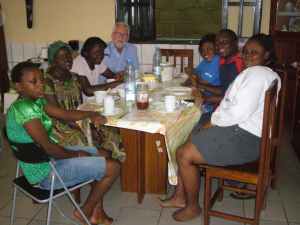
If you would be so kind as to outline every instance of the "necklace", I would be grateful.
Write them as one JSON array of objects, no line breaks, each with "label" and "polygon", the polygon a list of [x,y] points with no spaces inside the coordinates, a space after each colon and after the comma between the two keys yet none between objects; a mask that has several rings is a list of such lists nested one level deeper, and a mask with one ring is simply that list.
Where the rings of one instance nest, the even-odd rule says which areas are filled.
[{"label": "necklace", "polygon": [[72,79],[72,76],[70,81],[69,79],[69,81],[63,81],[62,77],[59,75],[55,68],[54,69],[54,70],[56,74],[60,79],[61,81],[65,86],[67,90],[69,90],[69,86],[70,82]]}]

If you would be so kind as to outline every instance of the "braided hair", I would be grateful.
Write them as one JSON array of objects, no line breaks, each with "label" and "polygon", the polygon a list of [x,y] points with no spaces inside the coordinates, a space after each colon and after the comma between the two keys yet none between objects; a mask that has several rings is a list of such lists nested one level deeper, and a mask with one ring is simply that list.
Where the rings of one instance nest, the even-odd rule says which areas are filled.
[{"label": "braided hair", "polygon": [[257,40],[264,49],[265,51],[269,52],[269,57],[265,60],[264,65],[265,66],[270,68],[273,70],[275,70],[277,65],[277,60],[278,60],[276,55],[274,42],[273,41],[270,36],[262,33],[260,34],[256,34],[252,36],[249,40]]}]

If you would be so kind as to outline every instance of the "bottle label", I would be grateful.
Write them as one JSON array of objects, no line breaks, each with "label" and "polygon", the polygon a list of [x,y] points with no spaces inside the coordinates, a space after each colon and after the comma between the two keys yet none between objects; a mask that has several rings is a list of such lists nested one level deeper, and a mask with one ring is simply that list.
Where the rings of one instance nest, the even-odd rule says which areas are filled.
[{"label": "bottle label", "polygon": [[159,66],[155,66],[157,67],[153,67],[153,74],[156,75],[161,75],[161,67]]},{"label": "bottle label", "polygon": [[148,94],[139,93],[138,95],[137,93],[137,102],[144,103],[149,102]]},{"label": "bottle label", "polygon": [[128,84],[125,84],[125,100],[128,101],[135,101],[136,92],[136,88],[135,84],[130,83],[126,83]]}]

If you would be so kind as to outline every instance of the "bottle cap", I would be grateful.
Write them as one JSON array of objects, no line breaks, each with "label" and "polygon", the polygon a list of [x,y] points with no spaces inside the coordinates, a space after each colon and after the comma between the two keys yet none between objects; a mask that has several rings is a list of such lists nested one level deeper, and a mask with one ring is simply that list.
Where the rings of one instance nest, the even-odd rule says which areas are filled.
[{"label": "bottle cap", "polygon": [[160,50],[160,47],[156,47],[156,50]]},{"label": "bottle cap", "polygon": [[128,61],[129,63],[133,61],[131,59],[127,59],[127,63]]}]

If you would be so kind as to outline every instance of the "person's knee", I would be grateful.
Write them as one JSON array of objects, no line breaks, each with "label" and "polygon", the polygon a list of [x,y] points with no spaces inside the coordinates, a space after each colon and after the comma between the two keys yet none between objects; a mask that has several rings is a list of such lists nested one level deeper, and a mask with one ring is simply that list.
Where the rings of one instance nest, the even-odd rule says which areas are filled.
[{"label": "person's knee", "polygon": [[121,166],[119,162],[115,159],[106,159],[106,172],[104,173],[111,175],[117,176],[119,175],[121,170]]},{"label": "person's knee", "polygon": [[186,162],[190,162],[192,160],[191,155],[188,148],[187,149],[185,144],[181,146],[177,149],[176,154],[176,159],[177,163]]}]

